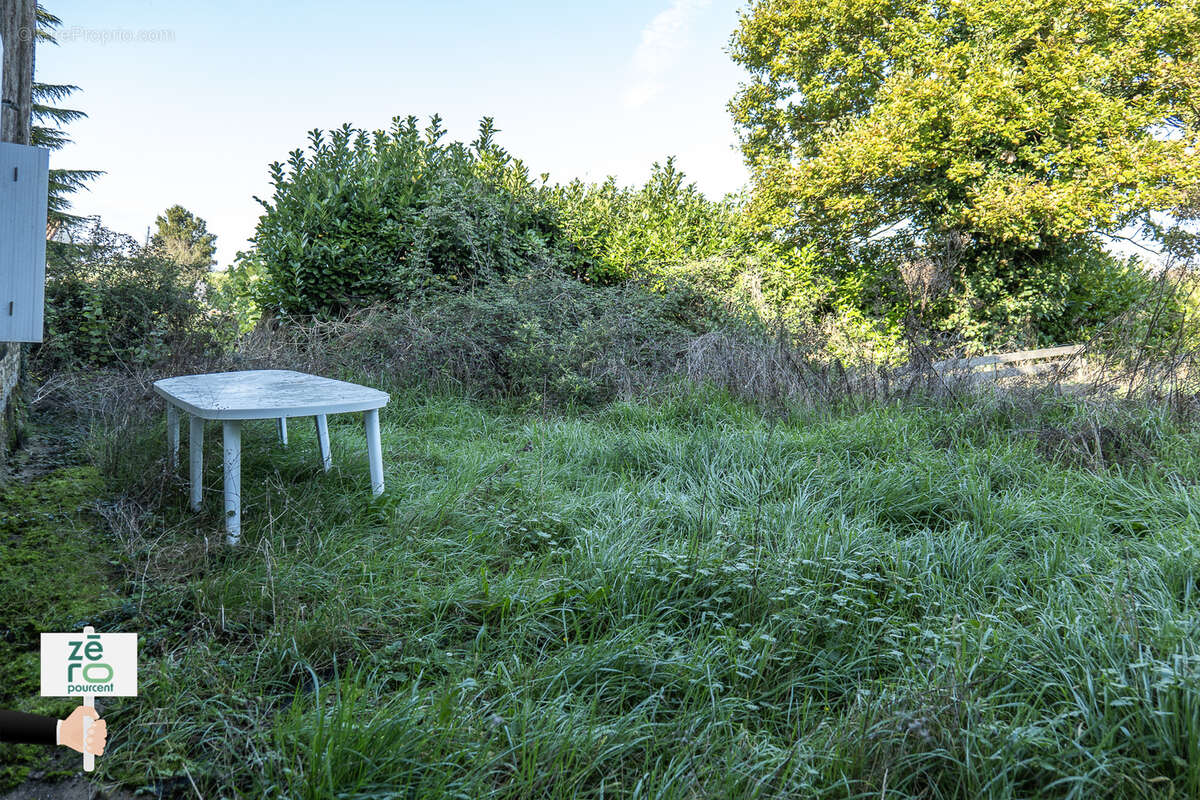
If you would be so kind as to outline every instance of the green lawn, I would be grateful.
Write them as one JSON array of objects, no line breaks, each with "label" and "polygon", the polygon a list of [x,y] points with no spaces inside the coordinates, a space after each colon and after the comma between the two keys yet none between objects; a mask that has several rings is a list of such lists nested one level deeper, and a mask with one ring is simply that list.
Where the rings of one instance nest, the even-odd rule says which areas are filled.
[{"label": "green lawn", "polygon": [[840,797],[1200,797],[1200,437],[1148,412],[1130,412],[1103,432],[1104,464],[1077,431],[1085,412],[1062,402],[1029,412],[993,400],[958,408],[902,406],[774,420],[716,394],[699,392],[576,415],[538,416],[447,398],[398,393],[382,416],[387,493],[371,501],[358,419],[331,420],[335,471],[322,474],[311,427],[294,420],[288,449],[275,442],[272,423],[250,425],[244,435],[244,542],[230,551],[221,544],[219,435],[211,431],[205,513],[190,515],[182,482],[161,489],[163,424],[133,431],[99,448],[109,492],[153,498],[146,514],[109,512],[108,533],[90,539],[96,553],[119,552],[126,577],[112,603],[133,603],[133,617],[116,627],[142,633],[141,697],[109,707],[110,753],[97,762],[101,778],[184,796],[613,798]]}]

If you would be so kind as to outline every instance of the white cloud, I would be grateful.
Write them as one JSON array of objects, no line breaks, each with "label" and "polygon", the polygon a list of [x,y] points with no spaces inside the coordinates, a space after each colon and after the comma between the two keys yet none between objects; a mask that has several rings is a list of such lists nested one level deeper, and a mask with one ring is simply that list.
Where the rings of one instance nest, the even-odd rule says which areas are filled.
[{"label": "white cloud", "polygon": [[688,42],[688,35],[694,14],[708,6],[711,0],[673,0],[670,7],[656,15],[642,31],[640,43],[633,57],[634,82],[625,95],[626,108],[638,108],[647,104],[663,90],[665,77],[677,63]]}]

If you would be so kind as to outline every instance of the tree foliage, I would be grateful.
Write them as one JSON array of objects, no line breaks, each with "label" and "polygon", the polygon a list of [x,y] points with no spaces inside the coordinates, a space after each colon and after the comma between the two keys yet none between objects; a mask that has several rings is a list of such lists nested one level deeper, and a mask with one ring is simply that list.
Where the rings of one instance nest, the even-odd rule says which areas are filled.
[{"label": "tree foliage", "polygon": [[[31,142],[34,146],[43,147],[53,151],[62,149],[72,141],[63,130],[67,124],[87,116],[83,111],[61,107],[60,103],[78,90],[78,86],[67,84],[47,84],[35,80],[32,87],[33,104],[32,108],[33,124],[31,130]],[[48,233],[52,233],[63,226],[81,222],[82,218],[67,212],[70,207],[69,196],[85,187],[87,183],[104,173],[100,170],[51,168],[48,177]],[[61,19],[39,6],[36,11],[36,38],[38,43],[58,44],[52,32],[62,25]]]},{"label": "tree foliage", "polygon": [[215,265],[216,235],[208,232],[206,221],[176,203],[155,219],[156,231],[150,241],[161,248],[167,256],[177,261],[180,265],[200,273],[206,272]]},{"label": "tree foliage", "polygon": [[915,246],[936,257],[961,295],[992,296],[957,308],[979,322],[982,316],[1014,323],[995,303],[998,295],[1018,302],[1008,310],[1029,320],[1060,319],[1084,267],[1101,256],[1098,237],[1151,221],[1151,213],[1174,211],[1200,176],[1195,106],[1200,102],[1197,55],[1200,13],[1192,0],[1043,0],[1016,4],[987,0],[821,0],[758,0],[744,16],[732,40],[733,58],[751,74],[731,104],[755,183],[751,211],[758,226],[785,241],[818,240],[827,251],[855,253],[870,242]]}]

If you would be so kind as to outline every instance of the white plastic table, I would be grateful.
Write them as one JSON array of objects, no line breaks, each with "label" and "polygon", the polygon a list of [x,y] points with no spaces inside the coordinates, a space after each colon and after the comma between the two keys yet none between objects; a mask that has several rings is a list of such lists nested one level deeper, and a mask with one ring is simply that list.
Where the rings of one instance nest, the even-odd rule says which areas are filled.
[{"label": "white plastic table", "polygon": [[276,418],[280,440],[287,446],[287,417],[311,416],[315,419],[319,448],[325,472],[332,466],[327,420],[327,414],[363,411],[373,494],[382,494],[384,485],[378,411],[388,403],[389,395],[385,392],[351,383],[287,370],[255,370],[182,376],[155,381],[153,388],[167,402],[167,431],[170,468],[175,470],[179,447],[179,414],[181,410],[189,414],[190,490],[192,510],[199,510],[202,496],[203,432],[205,420],[221,420],[223,429],[224,449],[224,501],[228,543],[237,544],[241,531],[241,422],[247,420]]}]

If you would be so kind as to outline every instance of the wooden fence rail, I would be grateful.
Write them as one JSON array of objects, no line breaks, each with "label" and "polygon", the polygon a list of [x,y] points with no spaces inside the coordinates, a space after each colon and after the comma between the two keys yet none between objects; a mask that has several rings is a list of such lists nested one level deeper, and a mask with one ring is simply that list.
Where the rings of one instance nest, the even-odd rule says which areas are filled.
[{"label": "wooden fence rail", "polygon": [[1042,349],[946,360],[937,362],[931,366],[942,375],[948,372],[970,373],[973,380],[994,380],[1008,377],[1037,375],[1068,364],[1083,350],[1083,345],[1068,345]]}]

